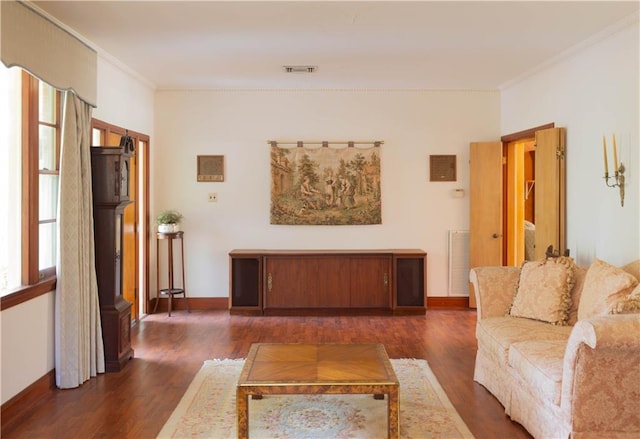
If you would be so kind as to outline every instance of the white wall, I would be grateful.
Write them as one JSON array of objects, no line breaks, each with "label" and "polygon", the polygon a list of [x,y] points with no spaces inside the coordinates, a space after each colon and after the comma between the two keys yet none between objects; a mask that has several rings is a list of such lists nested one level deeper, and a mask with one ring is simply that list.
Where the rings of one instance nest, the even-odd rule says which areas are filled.
[{"label": "white wall", "polygon": [[92,117],[106,122],[110,124],[119,126],[149,135],[153,138],[154,90],[153,86],[116,61],[101,54],[98,58],[98,69],[97,73],[98,81],[98,107],[94,109]]},{"label": "white wall", "polygon": [[[448,229],[468,230],[468,198],[451,198],[453,188],[468,188],[468,151],[470,142],[499,139],[499,93],[493,92],[457,91],[266,91],[159,91],[156,96],[156,133],[152,150],[152,215],[166,208],[176,208],[184,214],[187,289],[191,297],[227,297],[229,282],[228,252],[237,248],[296,249],[357,249],[420,248],[428,252],[428,295],[447,296]],[[385,140],[381,150],[382,224],[367,226],[294,226],[270,225],[270,150],[266,140]],[[430,154],[457,154],[458,182],[429,183],[428,162]],[[225,155],[225,183],[197,183],[196,178],[196,156],[209,154]],[[219,202],[208,203],[208,192],[217,192]]]},{"label": "white wall", "polygon": [[[640,210],[639,103],[639,29],[637,16],[620,24],[621,29],[578,52],[568,56],[540,72],[502,91],[502,133],[511,133],[549,122],[567,128],[567,244],[579,264],[587,266],[597,257],[618,266],[640,258]],[[602,136],[607,135],[610,175],[613,169],[612,136],[615,132],[617,142],[619,159],[627,167],[624,207],[620,205],[619,191],[605,186],[603,178],[604,173]]]},{"label": "white wall", "polygon": [[[0,312],[2,337],[1,374],[0,392],[3,404],[54,368],[54,292],[45,295]],[[98,62],[98,108],[94,110],[93,116],[110,123],[121,125],[146,134],[153,135],[153,89],[133,76],[125,72],[118,67],[99,57]]]},{"label": "white wall", "polygon": [[4,310],[0,314],[0,322],[2,355],[1,362],[1,390],[2,404],[43,376],[54,368],[54,292],[41,296],[14,307]]}]

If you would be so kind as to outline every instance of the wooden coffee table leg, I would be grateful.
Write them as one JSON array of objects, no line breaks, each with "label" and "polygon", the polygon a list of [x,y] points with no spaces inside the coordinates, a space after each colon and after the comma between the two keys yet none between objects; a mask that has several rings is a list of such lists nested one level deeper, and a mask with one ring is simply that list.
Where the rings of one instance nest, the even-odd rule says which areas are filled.
[{"label": "wooden coffee table leg", "polygon": [[398,387],[394,387],[389,391],[388,396],[388,439],[398,439],[399,437],[400,426],[399,425],[399,394]]},{"label": "wooden coffee table leg", "polygon": [[246,391],[241,387],[237,387],[236,396],[237,418],[237,439],[248,439],[248,395]]}]

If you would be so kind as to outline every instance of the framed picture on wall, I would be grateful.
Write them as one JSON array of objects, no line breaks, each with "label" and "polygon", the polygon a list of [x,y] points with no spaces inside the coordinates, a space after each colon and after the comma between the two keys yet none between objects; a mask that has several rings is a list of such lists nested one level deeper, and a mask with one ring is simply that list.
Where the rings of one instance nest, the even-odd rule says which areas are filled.
[{"label": "framed picture on wall", "polygon": [[457,181],[456,168],[456,155],[430,155],[430,181],[448,182]]},{"label": "framed picture on wall", "polygon": [[224,182],[224,155],[199,155],[197,158],[197,182]]}]

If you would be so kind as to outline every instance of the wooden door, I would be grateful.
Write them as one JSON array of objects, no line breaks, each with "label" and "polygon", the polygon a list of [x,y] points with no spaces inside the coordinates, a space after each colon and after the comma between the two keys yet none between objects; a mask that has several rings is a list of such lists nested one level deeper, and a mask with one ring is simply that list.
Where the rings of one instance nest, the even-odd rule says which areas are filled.
[{"label": "wooden door", "polygon": [[547,247],[550,245],[561,254],[566,250],[565,232],[565,128],[551,128],[543,130],[536,131],[535,170],[535,260],[544,259]]},{"label": "wooden door", "polygon": [[364,308],[389,308],[392,306],[391,299],[390,271],[391,261],[391,257],[381,256],[372,256],[370,257],[353,257],[349,258],[350,292],[350,306]]},{"label": "wooden door", "polygon": [[[503,230],[502,211],[503,203],[503,154],[501,142],[475,142],[470,144],[470,215],[469,268],[481,266],[502,266]],[[469,301],[470,307],[475,308],[476,304],[474,293],[470,287],[470,294]]]},{"label": "wooden door", "polygon": [[130,159],[129,194],[131,203],[125,207],[123,218],[123,295],[124,299],[132,304],[131,311],[132,320],[137,321],[139,314],[139,303],[137,291],[138,279],[139,272],[138,267],[138,242],[137,227],[138,221],[137,217],[138,205],[138,188],[137,161],[134,154]]}]

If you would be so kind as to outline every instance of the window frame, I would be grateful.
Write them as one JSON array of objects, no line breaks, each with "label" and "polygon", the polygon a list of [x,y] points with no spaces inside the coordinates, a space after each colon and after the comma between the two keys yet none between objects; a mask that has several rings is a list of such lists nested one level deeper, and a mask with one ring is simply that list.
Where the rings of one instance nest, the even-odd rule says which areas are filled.
[{"label": "window frame", "polygon": [[61,137],[61,110],[62,92],[56,89],[55,123],[41,123],[56,128],[56,171],[40,171],[39,166],[39,128],[41,124],[39,117],[39,80],[25,71],[22,71],[21,81],[22,99],[21,121],[22,149],[22,186],[21,202],[22,206],[21,233],[22,248],[21,253],[21,285],[11,290],[0,298],[0,311],[9,308],[54,290],[56,286],[56,279],[55,266],[39,270],[39,178],[41,173],[51,174],[59,172]]}]

